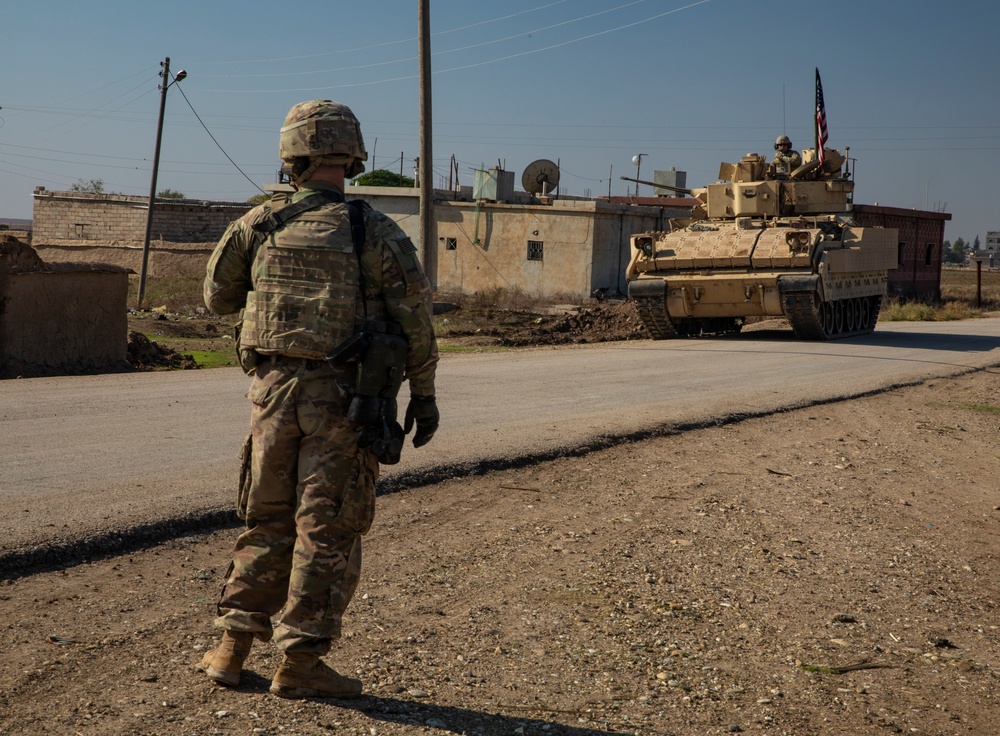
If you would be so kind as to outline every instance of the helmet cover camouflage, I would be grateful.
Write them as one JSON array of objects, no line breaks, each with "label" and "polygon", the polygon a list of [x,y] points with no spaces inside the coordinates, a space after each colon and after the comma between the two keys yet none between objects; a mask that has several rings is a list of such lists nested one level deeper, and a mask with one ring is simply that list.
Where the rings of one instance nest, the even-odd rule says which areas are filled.
[{"label": "helmet cover camouflage", "polygon": [[348,106],[329,100],[313,100],[297,104],[291,108],[280,131],[279,156],[283,161],[289,162],[301,157],[320,159],[323,164],[345,164],[347,177],[352,177],[366,170],[363,163],[368,157],[364,145],[359,122]]},{"label": "helmet cover camouflage", "polygon": [[776,138],[775,145],[775,150],[779,145],[786,144],[791,147],[792,144],[790,140],[787,135],[781,135]]}]

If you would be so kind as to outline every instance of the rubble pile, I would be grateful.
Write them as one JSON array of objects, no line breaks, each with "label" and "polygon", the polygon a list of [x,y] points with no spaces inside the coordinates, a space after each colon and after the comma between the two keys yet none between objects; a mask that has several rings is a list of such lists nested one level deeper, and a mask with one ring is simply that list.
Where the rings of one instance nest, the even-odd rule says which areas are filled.
[{"label": "rubble pile", "polygon": [[127,348],[129,362],[134,369],[140,371],[148,371],[168,369],[195,369],[199,367],[192,355],[184,355],[150,340],[140,332],[130,331],[128,335]]}]

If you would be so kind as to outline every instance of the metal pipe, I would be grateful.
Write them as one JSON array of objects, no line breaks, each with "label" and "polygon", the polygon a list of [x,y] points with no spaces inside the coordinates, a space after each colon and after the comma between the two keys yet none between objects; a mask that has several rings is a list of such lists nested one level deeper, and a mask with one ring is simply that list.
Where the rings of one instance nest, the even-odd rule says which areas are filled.
[{"label": "metal pipe", "polygon": [[977,265],[976,299],[977,308],[981,308],[982,304],[982,259],[977,259],[976,263]]}]

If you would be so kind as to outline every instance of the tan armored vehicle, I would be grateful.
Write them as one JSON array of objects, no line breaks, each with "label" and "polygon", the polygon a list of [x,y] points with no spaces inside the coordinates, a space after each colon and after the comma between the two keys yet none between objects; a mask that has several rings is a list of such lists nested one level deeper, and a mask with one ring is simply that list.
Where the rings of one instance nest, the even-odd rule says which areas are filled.
[{"label": "tan armored vehicle", "polygon": [[760,154],[748,154],[737,164],[721,164],[719,182],[690,192],[701,201],[689,218],[670,221],[671,230],[632,235],[633,254],[626,273],[629,296],[635,301],[642,321],[654,338],[739,332],[748,317],[787,317],[798,339],[825,340],[872,333],[886,290],[888,270],[897,267],[897,230],[856,226],[851,216],[854,182],[845,156],[835,149],[826,150],[823,164],[816,160],[814,149],[802,151],[803,164],[787,175],[776,174]]}]

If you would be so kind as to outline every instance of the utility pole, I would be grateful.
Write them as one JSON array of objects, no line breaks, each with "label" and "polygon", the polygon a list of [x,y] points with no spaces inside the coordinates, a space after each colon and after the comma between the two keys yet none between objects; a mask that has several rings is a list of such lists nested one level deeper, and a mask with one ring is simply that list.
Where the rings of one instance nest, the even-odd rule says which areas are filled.
[{"label": "utility pole", "polygon": [[[161,93],[150,188],[148,203],[140,277],[137,299],[137,309],[141,309],[143,304],[145,291],[153,214],[157,180],[167,89],[172,83],[169,78],[170,57],[166,57],[161,64],[162,70],[160,74],[163,81],[159,86]],[[178,82],[186,78],[186,72],[182,69],[176,76],[174,81]]]},{"label": "utility pole", "polygon": [[[636,178],[637,180],[640,178],[639,174],[640,170],[642,157],[649,154],[641,153],[636,155],[632,157],[632,162],[636,164],[637,169],[636,174]],[[636,181],[636,187],[635,196],[638,197],[639,191],[639,185],[638,181]]]},{"label": "utility pole", "polygon": [[433,288],[437,288],[437,242],[434,236],[435,230],[433,202],[432,104],[431,76],[430,25],[430,0],[418,0],[418,24],[420,108],[420,158],[422,165],[420,180],[420,203],[419,207],[420,221],[422,258],[424,270]]}]

